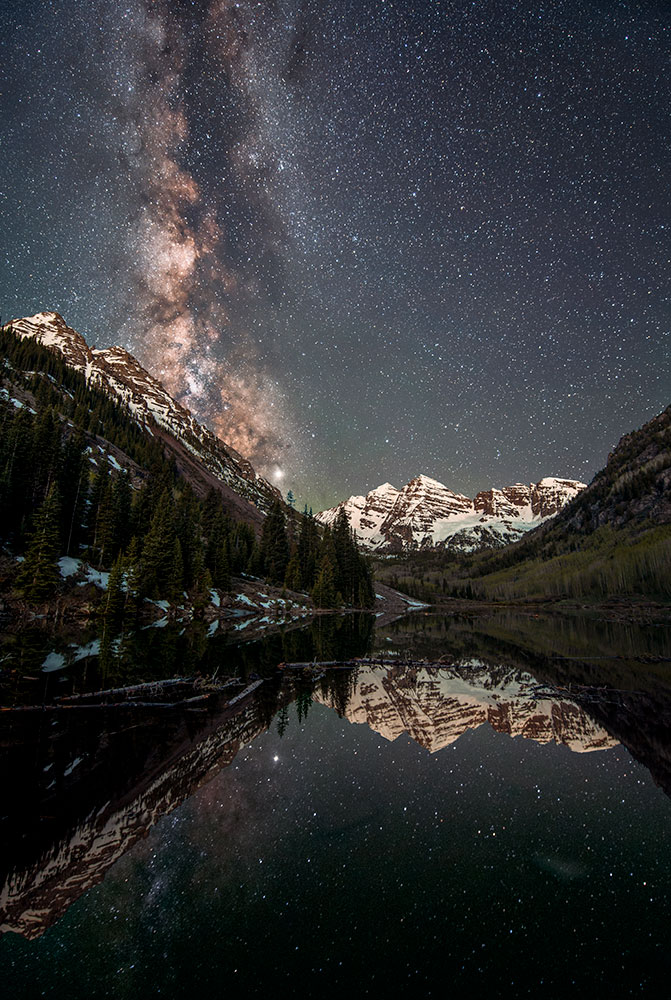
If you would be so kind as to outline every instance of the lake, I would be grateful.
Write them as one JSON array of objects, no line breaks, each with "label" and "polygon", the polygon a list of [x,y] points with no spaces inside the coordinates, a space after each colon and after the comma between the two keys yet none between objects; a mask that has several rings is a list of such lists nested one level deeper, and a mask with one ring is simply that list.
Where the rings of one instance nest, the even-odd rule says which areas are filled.
[{"label": "lake", "polygon": [[[2,713],[3,786],[0,971],[7,996],[68,998],[213,995],[244,996],[281,992],[305,996],[377,995],[396,986],[416,996],[440,996],[464,989],[494,996],[557,996],[591,990],[622,997],[650,995],[668,987],[671,901],[671,643],[667,627],[505,613],[472,618],[415,613],[375,632],[371,615],[319,620],[310,628],[235,647],[226,641],[201,648],[201,665],[230,672],[231,690],[203,708],[123,707],[65,712]],[[344,659],[368,654],[376,658],[352,671],[325,671],[320,677],[275,667],[281,660]]]}]

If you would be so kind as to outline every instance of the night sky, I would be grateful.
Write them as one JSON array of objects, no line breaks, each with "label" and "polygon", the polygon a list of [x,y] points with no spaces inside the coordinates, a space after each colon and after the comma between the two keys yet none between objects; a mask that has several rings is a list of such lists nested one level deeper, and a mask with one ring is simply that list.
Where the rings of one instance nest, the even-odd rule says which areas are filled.
[{"label": "night sky", "polygon": [[667,406],[671,396],[671,9],[667,1],[634,3],[623,0],[450,0],[430,2],[200,0],[196,2],[57,0],[4,4],[0,19],[2,110],[0,307],[3,320],[53,308],[98,347],[121,342],[203,419],[277,483],[317,509],[390,480],[398,487],[422,472],[463,493],[554,475],[590,480],[619,438]]}]

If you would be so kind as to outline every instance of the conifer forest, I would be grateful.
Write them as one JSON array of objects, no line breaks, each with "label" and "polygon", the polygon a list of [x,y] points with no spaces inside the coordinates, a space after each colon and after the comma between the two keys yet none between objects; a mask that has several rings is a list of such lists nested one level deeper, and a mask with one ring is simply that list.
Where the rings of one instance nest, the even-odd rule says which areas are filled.
[{"label": "conifer forest", "polygon": [[[173,460],[166,456],[160,438],[153,435],[150,420],[142,425],[128,407],[109,397],[53,353],[31,340],[20,340],[7,327],[0,332],[0,348],[15,398],[0,399],[0,535],[5,550],[22,559],[13,588],[26,601],[37,606],[55,594],[60,583],[59,558],[79,558],[110,576],[97,613],[110,636],[137,623],[144,599],[204,602],[211,589],[230,590],[232,578],[246,573],[288,590],[310,595],[317,608],[370,608],[375,600],[369,563],[359,551],[345,516],[330,529],[318,526],[312,514],[276,499],[259,529],[229,514],[215,488],[200,497],[180,475]],[[123,467],[109,450],[127,457]]]}]

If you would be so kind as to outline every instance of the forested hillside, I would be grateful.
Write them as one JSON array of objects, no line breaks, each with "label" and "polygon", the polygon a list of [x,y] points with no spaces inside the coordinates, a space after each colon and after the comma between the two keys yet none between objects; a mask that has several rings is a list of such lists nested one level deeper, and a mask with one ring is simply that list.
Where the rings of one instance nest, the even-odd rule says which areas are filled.
[{"label": "forested hillside", "polygon": [[0,331],[0,350],[3,364],[0,406],[0,538],[6,556],[13,556],[4,568],[3,591],[18,594],[32,604],[47,601],[65,587],[57,563],[61,556],[75,557],[111,574],[100,612],[112,632],[136,618],[144,598],[204,600],[212,587],[227,591],[233,574],[247,573],[294,590],[311,592],[317,607],[371,606],[374,599],[369,566],[359,554],[346,522],[322,532],[307,512],[301,514],[277,500],[259,529],[227,512],[221,491],[213,488],[200,497],[180,472],[173,456],[149,419],[139,422],[136,415],[74,371],[57,355],[31,340],[20,340],[7,328]]}]

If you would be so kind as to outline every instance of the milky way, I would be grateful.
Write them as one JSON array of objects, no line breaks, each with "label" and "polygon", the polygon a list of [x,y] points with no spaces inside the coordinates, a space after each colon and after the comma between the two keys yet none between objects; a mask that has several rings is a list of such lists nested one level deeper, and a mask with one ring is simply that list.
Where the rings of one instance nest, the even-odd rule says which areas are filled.
[{"label": "milky way", "polygon": [[[259,360],[257,347],[239,324],[230,339],[227,298],[249,294],[239,286],[237,273],[228,266],[216,209],[225,203],[225,194],[215,182],[215,195],[205,196],[192,171],[180,165],[190,139],[184,80],[189,70],[193,46],[188,43],[189,23],[170,12],[170,4],[153,3],[126,10],[120,18],[132,46],[126,57],[130,74],[119,94],[124,122],[123,149],[129,176],[138,187],[140,200],[129,242],[135,285],[129,304],[134,315],[121,329],[121,337],[160,378],[171,392],[197,414],[201,415],[219,435],[277,480],[285,448],[291,448],[290,429],[279,391]],[[235,66],[245,42],[233,4],[212,5],[200,33],[231,80],[239,76]]]},{"label": "milky way", "polygon": [[0,182],[6,238],[0,277],[2,318],[54,308],[98,346],[120,341],[220,435],[315,508],[390,480],[399,486],[421,471],[471,496],[480,488],[555,475],[589,480],[621,434],[639,425],[669,402],[671,101],[670,18],[668,3],[598,2],[366,2],[130,2],[123,5],[67,0],[57,5],[18,3],[2,13],[3,147]]}]

